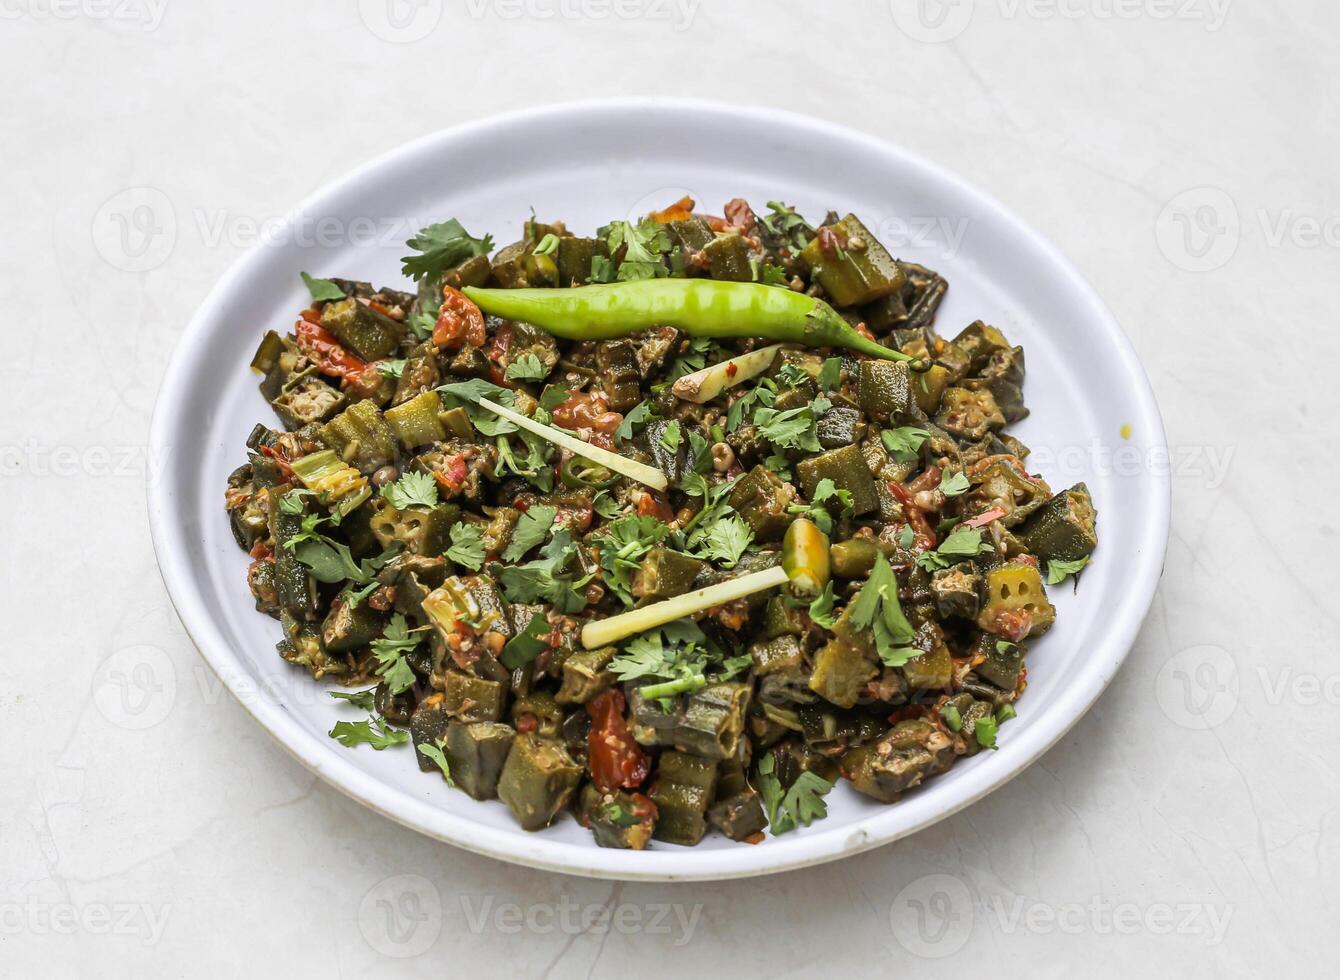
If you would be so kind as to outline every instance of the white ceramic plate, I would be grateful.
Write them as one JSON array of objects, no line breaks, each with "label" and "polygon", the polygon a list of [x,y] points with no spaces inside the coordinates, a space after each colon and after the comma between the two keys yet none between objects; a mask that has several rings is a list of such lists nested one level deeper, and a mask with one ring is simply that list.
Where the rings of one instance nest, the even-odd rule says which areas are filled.
[{"label": "white ceramic plate", "polygon": [[[1165,556],[1170,504],[1163,429],[1150,386],[1127,340],[1094,292],[1055,249],[995,202],[933,164],[859,133],[778,111],[679,101],[623,100],[573,104],[508,115],[442,132],[394,151],[315,195],[288,217],[278,241],[246,254],[211,292],[187,329],[165,378],[152,426],[151,449],[167,470],[149,489],[150,520],[161,571],[181,619],[207,661],[262,726],[317,775],[380,813],[440,840],[501,859],[564,872],[627,879],[710,879],[769,873],[850,855],[914,832],[973,802],[1016,775],[1069,730],[1115,675],[1151,602]],[[1035,450],[1029,464],[1057,489],[1085,479],[1100,512],[1100,547],[1079,591],[1053,589],[1059,623],[1029,651],[1029,685],[1016,718],[1002,728],[999,751],[978,754],[891,806],[877,805],[841,784],[831,795],[828,819],[754,847],[711,836],[694,849],[657,844],[645,852],[599,849],[570,816],[542,833],[522,832],[500,802],[477,803],[418,770],[409,750],[345,749],[326,735],[336,720],[356,715],[276,654],[277,624],[254,611],[244,579],[248,558],[233,541],[222,506],[226,476],[244,460],[244,440],[255,421],[275,422],[247,365],[264,329],[288,330],[307,297],[298,272],[399,284],[403,241],[418,227],[454,216],[476,234],[491,232],[500,245],[516,239],[530,210],[587,234],[610,219],[666,205],[687,191],[709,212],[738,195],[756,204],[783,199],[815,220],[831,209],[858,213],[898,256],[934,267],[951,283],[936,326],[949,337],[977,317],[997,325],[1027,350],[1029,419],[1011,429]]]}]

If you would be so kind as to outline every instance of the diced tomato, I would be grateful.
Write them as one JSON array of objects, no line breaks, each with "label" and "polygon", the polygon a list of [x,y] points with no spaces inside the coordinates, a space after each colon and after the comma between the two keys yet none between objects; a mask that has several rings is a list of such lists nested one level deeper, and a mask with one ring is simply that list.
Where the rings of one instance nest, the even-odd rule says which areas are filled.
[{"label": "diced tomato", "polygon": [[603,791],[639,787],[646,779],[650,770],[649,756],[633,738],[624,715],[625,701],[622,692],[616,689],[609,689],[596,696],[585,706],[593,722],[588,737],[589,765],[595,785]]},{"label": "diced tomato", "polygon": [[439,484],[452,493],[458,492],[467,480],[469,472],[465,453],[448,456],[441,471],[434,471],[434,477]]},{"label": "diced tomato", "polygon": [[443,300],[432,338],[433,343],[440,348],[451,350],[465,346],[482,347],[486,340],[485,319],[478,306],[461,292],[449,286],[442,286]]},{"label": "diced tomato", "polygon": [[553,421],[555,425],[574,431],[588,429],[598,433],[612,434],[624,420],[622,414],[609,411],[607,401],[603,393],[593,393],[572,391],[564,401],[553,410]]},{"label": "diced tomato", "polygon": [[647,218],[658,223],[666,223],[679,220],[685,220],[691,217],[696,203],[691,196],[686,195],[666,208],[649,212]]},{"label": "diced tomato", "polygon": [[993,521],[1006,516],[1007,512],[1003,507],[993,507],[977,515],[962,522],[961,526],[972,528],[980,528],[985,526]]},{"label": "diced tomato", "polygon": [[988,632],[1005,638],[1012,642],[1018,643],[1030,633],[1032,616],[1025,610],[1001,610],[995,616],[989,627]]},{"label": "diced tomato", "polygon": [[303,317],[295,325],[296,342],[299,349],[316,363],[319,372],[329,376],[342,378],[345,386],[356,380],[367,367],[367,363],[344,348],[335,337],[308,316],[309,311],[304,311]]},{"label": "diced tomato", "polygon": [[274,553],[273,549],[270,544],[263,540],[257,542],[252,548],[249,553],[251,557],[261,560],[273,557]]},{"label": "diced tomato", "polygon": [[734,378],[738,372],[738,365],[733,362],[727,364],[726,369],[726,374],[728,378]]},{"label": "diced tomato", "polygon": [[724,210],[726,218],[732,227],[747,236],[751,235],[757,226],[757,217],[748,202],[741,198],[736,198],[726,203]]},{"label": "diced tomato", "polygon": [[636,509],[638,516],[650,516],[664,523],[668,524],[674,520],[674,513],[668,502],[658,494],[645,491],[638,496]]}]

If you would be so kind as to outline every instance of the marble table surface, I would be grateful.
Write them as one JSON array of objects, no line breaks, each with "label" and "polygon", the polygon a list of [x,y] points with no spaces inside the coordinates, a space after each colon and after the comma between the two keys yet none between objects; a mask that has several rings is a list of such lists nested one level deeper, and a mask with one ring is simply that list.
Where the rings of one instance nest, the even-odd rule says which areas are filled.
[{"label": "marble table surface", "polygon": [[[435,976],[479,969],[485,975],[686,975],[732,963],[755,974],[1073,976],[1290,974],[1329,960],[1340,904],[1340,668],[1335,657],[1340,588],[1335,511],[1317,498],[1340,472],[1322,453],[1336,449],[1334,282],[1340,266],[1340,6],[1194,0],[853,0],[840,4],[706,0],[212,0],[6,0],[0,6],[0,255],[6,362],[0,417],[5,646],[0,667],[0,974],[9,977]],[[501,864],[429,841],[358,806],[294,763],[212,679],[170,608],[156,570],[145,518],[146,430],[160,377],[182,327],[213,282],[271,221],[321,184],[427,130],[513,108],[605,94],[686,95],[790,107],[900,142],[983,186],[1057,242],[1102,293],[1141,355],[1160,400],[1173,453],[1174,525],[1161,590],[1121,675],[1067,738],[1003,790],[912,838],[842,862],[762,880],[673,886],[585,881]]]}]

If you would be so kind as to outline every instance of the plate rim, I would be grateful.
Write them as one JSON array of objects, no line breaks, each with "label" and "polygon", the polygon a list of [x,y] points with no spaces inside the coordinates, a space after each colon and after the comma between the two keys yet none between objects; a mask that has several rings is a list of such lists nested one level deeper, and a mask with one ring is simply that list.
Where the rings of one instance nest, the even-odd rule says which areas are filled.
[{"label": "plate rim", "polygon": [[[1142,497],[1151,505],[1126,598],[1103,645],[1106,662],[1076,678],[1012,746],[1009,762],[1002,752],[995,766],[981,768],[956,799],[905,826],[879,830],[892,814],[879,811],[841,827],[784,840],[769,839],[768,846],[698,852],[688,849],[633,852],[568,843],[480,824],[393,789],[337,755],[304,753],[299,748],[313,738],[278,702],[254,696],[255,686],[204,606],[190,568],[188,530],[173,523],[173,482],[167,475],[147,480],[146,497],[151,536],[159,572],[173,608],[200,656],[249,715],[297,761],[333,787],[377,813],[429,837],[486,856],[547,871],[630,881],[693,881],[741,878],[778,873],[849,857],[918,832],[985,797],[1025,770],[1061,739],[1087,713],[1125,661],[1150,608],[1161,577],[1170,533],[1171,474],[1147,469]],[[1050,240],[988,193],[952,171],[897,144],[847,126],[789,110],[720,101],[669,97],[619,97],[558,102],[491,115],[432,132],[390,149],[316,189],[283,216],[278,227],[289,228],[296,217],[318,211],[323,202],[368,179],[393,161],[431,151],[439,145],[528,124],[541,117],[568,116],[590,122],[593,116],[651,112],[709,114],[761,121],[859,144],[863,150],[893,158],[950,186],[954,192],[1028,240],[1076,289],[1094,321],[1110,336],[1132,383],[1131,417],[1147,434],[1149,452],[1167,454],[1165,429],[1152,386],[1126,334],[1088,280]],[[264,262],[267,247],[260,242],[239,255],[202,300],[178,339],[160,382],[149,430],[148,451],[156,455],[170,447],[176,418],[209,318],[253,266]]]}]

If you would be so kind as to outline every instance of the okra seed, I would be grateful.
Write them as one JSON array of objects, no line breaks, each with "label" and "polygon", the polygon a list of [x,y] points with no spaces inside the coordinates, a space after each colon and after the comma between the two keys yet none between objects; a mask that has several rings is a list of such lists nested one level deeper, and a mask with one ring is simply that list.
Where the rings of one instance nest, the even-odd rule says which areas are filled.
[{"label": "okra seed", "polygon": [[719,442],[713,445],[711,449],[714,470],[719,473],[726,473],[735,462],[735,453],[727,443]]}]

